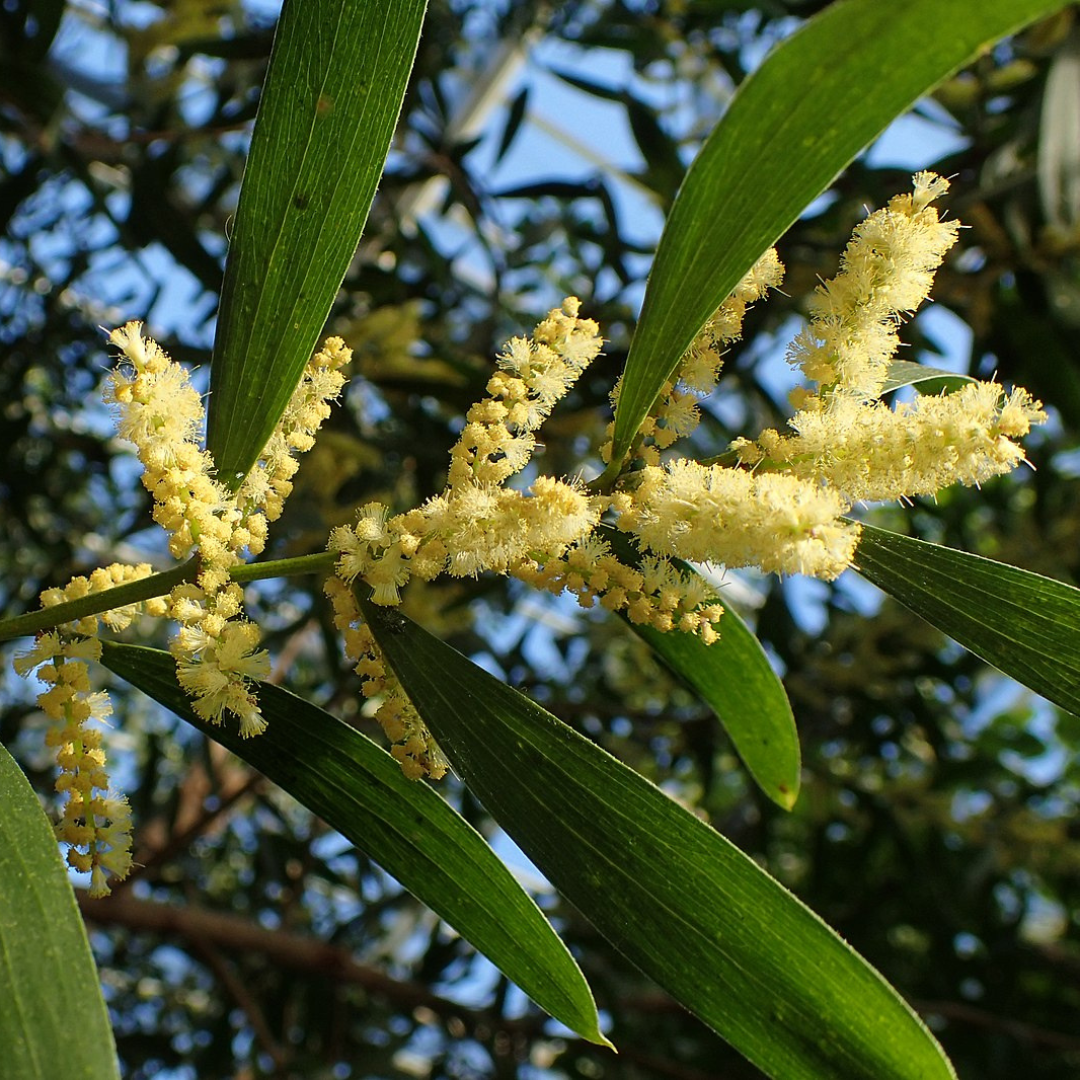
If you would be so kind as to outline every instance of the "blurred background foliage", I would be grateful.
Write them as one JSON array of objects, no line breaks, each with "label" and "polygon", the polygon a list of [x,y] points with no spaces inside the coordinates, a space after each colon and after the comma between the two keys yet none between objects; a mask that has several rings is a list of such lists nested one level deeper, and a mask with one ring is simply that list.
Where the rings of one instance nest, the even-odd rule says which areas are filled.
[{"label": "blurred background foliage", "polygon": [[[1005,680],[848,572],[835,586],[728,574],[722,595],[750,619],[783,673],[802,736],[805,787],[793,814],[780,811],[753,789],[717,722],[621,624],[499,579],[418,586],[406,610],[692,807],[798,893],[912,1000],[965,1078],[1062,1080],[1080,1075],[1080,722]],[[442,488],[449,446],[507,336],[525,332],[562,296],[575,293],[609,338],[605,353],[546,428],[543,472],[591,475],[608,393],[623,361],[660,221],[696,148],[767,47],[825,4],[780,0],[433,0],[388,170],[329,325],[355,349],[355,380],[314,451],[265,557],[315,551],[360,502],[378,497],[401,510]],[[114,686],[116,775],[135,807],[138,870],[89,924],[127,1077],[749,1078],[760,1074],[622,961],[515,853],[451,776],[442,789],[519,867],[586,970],[620,1056],[568,1037],[372,863],[245,766],[123,686]],[[4,0],[0,5],[0,347],[0,600],[7,615],[35,606],[38,591],[110,561],[163,560],[132,459],[99,403],[106,327],[134,318],[205,379],[229,228],[276,17],[275,4],[225,0]],[[781,352],[817,279],[833,274],[852,225],[926,166],[956,178],[948,206],[969,228],[938,279],[932,313],[906,325],[909,356],[1026,386],[1052,406],[1053,423],[1028,442],[1032,468],[990,485],[869,512],[877,522],[1080,584],[1080,18],[1070,9],[989,53],[920,106],[911,125],[851,166],[781,242],[786,288],[753,311],[694,445],[702,457],[783,418],[790,383]],[[376,735],[335,639],[318,583],[293,580],[252,587],[248,601],[275,659],[275,678]],[[48,801],[52,776],[32,692],[5,669],[0,734]],[[614,129],[631,151],[618,161],[603,139]]]}]

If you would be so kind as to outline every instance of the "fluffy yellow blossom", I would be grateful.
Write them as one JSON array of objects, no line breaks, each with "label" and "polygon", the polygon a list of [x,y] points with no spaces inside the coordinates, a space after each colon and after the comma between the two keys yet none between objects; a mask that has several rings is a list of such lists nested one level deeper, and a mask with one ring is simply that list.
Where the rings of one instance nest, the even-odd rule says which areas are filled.
[{"label": "fluffy yellow blossom", "polygon": [[700,330],[682,358],[676,374],[677,380],[696,394],[710,394],[715,388],[722,362],[721,349],[741,338],[743,322],[747,311],[752,304],[766,297],[770,289],[778,289],[783,280],[784,267],[775,248],[770,248],[760,257]]},{"label": "fluffy yellow blossom", "polygon": [[170,553],[179,558],[198,546],[200,565],[197,585],[180,587],[169,600],[170,613],[183,627],[171,644],[180,682],[193,697],[193,709],[206,719],[219,724],[227,711],[237,715],[244,737],[260,733],[265,726],[251,683],[268,672],[267,655],[257,651],[258,629],[242,620],[226,625],[241,614],[240,592],[230,584],[229,570],[240,562],[244,549],[255,555],[264,550],[268,522],[279,517],[297,467],[295,453],[307,450],[344,384],[343,369],[352,357],[341,338],[329,338],[311,360],[269,440],[239,490],[233,494],[215,479],[213,458],[200,446],[203,406],[183,367],[172,362],[153,340],[142,336],[140,323],[132,322],[112,332],[109,341],[121,350],[121,361],[109,376],[107,398],[120,408],[120,433],[133,442],[144,466],[143,483],[154,499],[154,519],[170,533]]},{"label": "fluffy yellow blossom", "polygon": [[330,577],[325,584],[325,592],[332,602],[336,627],[343,636],[346,654],[355,661],[355,671],[363,678],[362,691],[366,699],[376,703],[375,715],[391,744],[391,753],[407,778],[415,780],[427,776],[437,780],[444,776],[448,767],[447,760],[396,679],[388,668],[369,628],[364,622],[352,591],[339,577]]},{"label": "fluffy yellow blossom", "polygon": [[391,518],[386,507],[375,503],[362,508],[354,529],[338,528],[331,535],[329,549],[338,552],[337,574],[346,584],[361,576],[373,590],[372,600],[379,605],[399,604],[403,587],[414,574],[427,581],[442,573],[464,578],[489,570],[506,574],[518,563],[540,552],[554,558],[597,525],[601,505],[574,484],[542,476],[526,491],[503,487],[505,481],[526,467],[535,444],[535,432],[600,351],[597,323],[579,317],[580,301],[569,297],[537,326],[531,338],[512,338],[498,358],[500,367],[487,383],[488,396],[469,409],[463,431],[452,450],[447,489],[416,510]]},{"label": "fluffy yellow blossom", "polygon": [[238,547],[246,547],[255,555],[264,549],[267,531],[266,523],[280,518],[284,501],[292,491],[292,478],[299,466],[293,454],[305,452],[313,446],[315,435],[330,414],[330,403],[339,397],[347,379],[343,370],[350,362],[353,354],[340,337],[329,337],[310,361],[280,420],[263,450],[233,498],[241,511],[240,527],[249,533]]},{"label": "fluffy yellow blossom", "polygon": [[256,555],[266,546],[267,522],[279,517],[297,467],[294,454],[310,448],[315,433],[329,414],[329,402],[338,397],[345,380],[341,370],[351,360],[351,352],[340,338],[329,338],[309,363],[271,437],[239,490],[233,494],[217,481],[212,456],[200,446],[204,414],[202,404],[183,367],[174,363],[152,339],[144,338],[138,321],[111,332],[109,342],[121,350],[121,361],[107,379],[106,400],[119,406],[119,433],[134,443],[144,468],[143,483],[154,499],[153,517],[170,535],[170,552],[179,559],[198,546],[202,565],[201,586],[211,594],[225,584],[228,568],[239,562],[244,548]]},{"label": "fluffy yellow blossom", "polygon": [[[452,451],[446,490],[412,511],[391,517],[387,506],[374,502],[362,508],[355,526],[333,531],[328,548],[338,553],[336,583],[330,586],[349,655],[358,658],[356,670],[365,678],[365,694],[382,698],[377,713],[407,776],[433,775],[445,766],[422,722],[383,664],[374,640],[345,596],[350,585],[362,578],[376,605],[398,605],[403,587],[413,575],[428,581],[442,573],[462,578],[490,571],[512,575],[555,592],[570,588],[584,605],[598,602],[638,623],[699,634],[706,642],[716,639],[715,625],[723,610],[697,576],[681,574],[664,559],[647,558],[639,568],[624,565],[594,533],[610,500],[586,493],[579,484],[541,475],[524,491],[504,485],[527,464],[535,444],[535,432],[597,354],[601,344],[595,322],[579,318],[579,302],[571,297],[539,324],[531,337],[511,339],[499,358],[500,369],[488,380],[487,396],[468,411],[462,433]],[[739,302],[745,307],[751,287]]]},{"label": "fluffy yellow blossom", "polygon": [[740,469],[705,465],[681,459],[662,467],[647,467],[638,474],[639,482],[627,500],[617,523],[621,530],[634,533],[646,550],[729,567],[756,566],[767,572],[804,574],[829,579],[837,577],[851,562],[858,537],[858,527],[840,520],[848,505],[839,493],[791,475],[775,473],[752,474]]},{"label": "fluffy yellow blossom", "polygon": [[[228,577],[244,550],[260,553],[266,539],[266,522],[279,516],[296,468],[294,453],[308,449],[345,381],[340,371],[352,356],[339,338],[330,338],[312,360],[246,484],[234,495],[215,480],[212,457],[200,447],[204,408],[184,368],[174,363],[153,340],[143,337],[140,322],[131,322],[108,335],[122,356],[106,381],[105,400],[117,406],[119,434],[134,443],[144,470],[142,482],[154,499],[153,518],[169,532],[171,554],[180,558],[198,546],[200,565],[198,583],[179,586],[168,599],[159,598],[80,619],[40,636],[29,651],[16,659],[15,670],[25,676],[35,668],[49,687],[39,697],[40,708],[57,723],[46,741],[56,748],[61,771],[56,788],[66,798],[57,836],[69,845],[68,862],[91,876],[91,896],[107,894],[109,877],[124,878],[130,867],[130,813],[124,798],[110,796],[100,731],[85,724],[109,715],[108,697],[90,690],[86,661],[99,659],[98,624],[122,631],[138,612],[174,617],[181,626],[171,645],[179,681],[192,697],[195,712],[218,724],[227,712],[236,715],[245,738],[266,728],[252,685],[270,672],[268,656],[258,649],[259,629],[241,618],[242,592]],[[51,607],[151,575],[149,564],[132,567],[112,565],[42,594],[42,605]]]},{"label": "fluffy yellow blossom", "polygon": [[602,342],[596,322],[579,318],[580,300],[568,297],[560,308],[552,310],[536,328],[531,338],[512,338],[498,358],[500,369],[489,379],[486,398],[469,409],[464,429],[452,451],[447,487],[452,490],[461,485],[499,485],[526,467],[535,446],[535,433],[558,401],[568,392],[600,350]]},{"label": "fluffy yellow blossom", "polygon": [[951,394],[901,403],[893,410],[881,402],[865,402],[843,394],[834,396],[822,407],[798,411],[789,423],[797,434],[785,437],[769,429],[754,443],[739,443],[737,448],[743,461],[753,464],[767,459],[770,468],[782,467],[787,474],[819,482],[842,494],[850,502],[895,499],[916,495],[931,495],[955,483],[974,485],[1008,472],[1024,461],[1023,449],[1012,440],[1028,434],[1031,426],[1047,419],[1038,402],[1020,388],[1006,394],[996,382],[974,382]]},{"label": "fluffy yellow blossom", "polygon": [[112,711],[107,695],[90,689],[87,661],[100,659],[100,641],[57,630],[39,636],[32,648],[15,659],[15,671],[24,676],[36,667],[38,678],[50,687],[38,696],[38,705],[52,722],[45,743],[55,750],[60,771],[54,787],[63,800],[62,816],[56,827],[57,839],[68,845],[67,862],[78,871],[91,874],[90,896],[99,897],[110,892],[109,880],[122,880],[131,869],[131,813],[125,798],[108,794],[109,782],[101,730],[90,722],[104,722]]},{"label": "fluffy yellow blossom", "polygon": [[840,274],[817,288],[810,304],[811,322],[789,348],[789,361],[802,369],[807,378],[829,388],[835,387],[869,399],[879,397],[886,378],[887,367],[899,344],[897,328],[904,313],[913,312],[928,297],[935,270],[956,240],[959,223],[941,220],[930,203],[948,191],[948,181],[927,171],[913,177],[913,193],[894,196],[885,208],[872,214],[857,226],[842,258]]},{"label": "fluffy yellow blossom", "polygon": [[240,618],[242,592],[239,585],[231,583],[209,596],[196,584],[179,585],[170,595],[169,615],[180,623],[180,629],[170,644],[170,650],[177,663],[177,680],[192,699],[192,708],[203,719],[216,724],[222,723],[227,712],[237,716],[241,736],[247,738],[262,732],[267,724],[258,707],[252,683],[268,676],[270,669],[268,653],[257,649],[260,636],[257,626]]},{"label": "fluffy yellow blossom", "polygon": [[527,560],[512,567],[511,574],[532,586],[558,594],[566,590],[574,594],[582,607],[590,607],[598,603],[607,610],[625,613],[632,623],[649,625],[662,632],[674,630],[699,635],[707,645],[719,638],[715,627],[724,611],[704,580],[696,574],[682,574],[670,561],[646,557],[638,567],[627,566],[617,558],[606,540],[590,534],[569,548],[562,556],[541,561]]},{"label": "fluffy yellow blossom", "polygon": [[[767,429],[755,442],[743,438],[731,444],[741,465],[753,467],[757,485],[795,481],[836,501],[842,511],[857,502],[931,495],[955,483],[974,485],[1009,471],[1025,459],[1016,440],[1047,418],[1040,404],[1019,388],[1007,393],[996,383],[971,383],[954,393],[937,397],[921,396],[892,408],[878,399],[898,342],[897,327],[903,314],[914,310],[927,297],[936,267],[956,238],[958,223],[941,221],[930,203],[948,189],[947,182],[929,172],[913,177],[913,193],[896,197],[858,226],[844,256],[840,275],[818,289],[811,306],[813,320],[788,353],[819,386],[817,393],[803,388],[791,396],[798,409],[789,422],[793,435]],[[822,576],[834,576],[849,537],[843,532],[832,536],[837,559]],[[647,528],[657,527],[646,515]]]},{"label": "fluffy yellow blossom", "polygon": [[[55,790],[64,797],[62,816],[55,830],[60,841],[69,845],[67,860],[74,869],[91,874],[90,896],[106,896],[110,881],[123,879],[131,869],[131,813],[125,798],[110,794],[102,731],[88,724],[105,722],[112,709],[106,693],[92,691],[87,664],[100,660],[99,623],[114,631],[126,628],[137,614],[165,615],[167,605],[163,598],[155,598],[67,623],[39,636],[32,647],[14,660],[15,671],[24,677],[36,668],[38,677],[50,687],[38,697],[39,706],[54,723],[45,740],[56,752],[60,769]],[[152,566],[115,564],[94,570],[88,577],[77,576],[63,588],[51,588],[42,593],[42,606],[48,608],[151,576]]]},{"label": "fluffy yellow blossom", "polygon": [[190,383],[186,369],[174,363],[154,341],[141,335],[141,323],[131,322],[109,334],[109,342],[121,350],[121,360],[107,377],[105,399],[119,407],[118,432],[133,443],[144,468],[142,483],[154,500],[153,517],[170,535],[170,551],[177,559],[185,556],[201,540],[215,539],[225,544],[238,517],[228,493],[213,477],[213,460],[199,444],[204,414],[201,399]]},{"label": "fluffy yellow blossom", "polygon": [[[42,607],[47,608],[78,599],[151,576],[153,569],[148,563],[134,565],[114,564],[94,570],[89,577],[77,576],[62,588],[48,588],[41,595]],[[165,614],[166,603],[160,597],[87,617],[62,627],[65,632],[91,638],[97,635],[100,621],[112,630],[120,630],[126,628],[138,613],[159,617]]]},{"label": "fluffy yellow blossom", "polygon": [[[639,430],[634,453],[645,465],[659,465],[660,451],[669,448],[679,439],[692,433],[700,423],[699,399],[715,390],[719,376],[724,348],[741,337],[744,318],[749,306],[766,296],[770,288],[778,288],[783,279],[784,268],[774,247],[764,253],[702,327],[684,354],[674,375],[663,387],[653,408]],[[602,461],[609,461],[614,427],[610,424],[600,451]],[[611,394],[613,408],[617,404],[621,387],[621,379]]]}]

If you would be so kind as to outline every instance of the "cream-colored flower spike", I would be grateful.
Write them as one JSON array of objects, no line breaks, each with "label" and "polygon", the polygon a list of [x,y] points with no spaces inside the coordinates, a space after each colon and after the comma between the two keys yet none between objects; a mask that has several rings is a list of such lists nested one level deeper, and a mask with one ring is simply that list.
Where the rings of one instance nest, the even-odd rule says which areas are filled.
[{"label": "cream-colored flower spike", "polygon": [[297,467],[294,454],[308,449],[346,381],[341,370],[352,357],[341,338],[329,338],[308,365],[272,435],[238,491],[232,492],[216,480],[213,458],[200,446],[203,406],[183,367],[172,362],[153,340],[142,336],[140,323],[132,322],[110,334],[109,341],[121,350],[121,361],[109,377],[106,398],[120,407],[120,434],[134,442],[144,468],[143,483],[154,498],[154,517],[170,534],[170,551],[180,558],[197,545],[200,563],[197,583],[178,586],[169,597],[169,614],[182,625],[170,647],[182,687],[192,696],[194,710],[206,720],[220,724],[227,713],[237,717],[243,737],[259,734],[266,727],[251,683],[269,672],[269,658],[258,648],[258,628],[242,618],[242,592],[229,581],[229,570],[242,560],[244,550],[256,555],[264,549],[268,522],[279,517]]},{"label": "cream-colored flower spike", "polygon": [[1025,460],[1022,448],[1012,440],[1028,434],[1032,425],[1046,422],[1046,412],[1021,388],[1007,394],[997,382],[974,382],[953,393],[938,397],[921,397],[892,409],[882,402],[864,402],[839,394],[822,409],[800,411],[789,422],[798,434],[784,438],[773,431],[764,432],[753,450],[774,467],[781,466],[785,473],[825,485],[851,503],[897,499],[918,495],[931,495],[956,483],[972,486],[1011,471]]},{"label": "cream-colored flower spike", "polygon": [[[111,793],[102,726],[112,711],[107,695],[90,687],[88,663],[100,660],[101,644],[97,637],[99,620],[112,630],[124,629],[139,612],[161,616],[165,603],[159,599],[67,623],[39,636],[31,648],[14,659],[15,672],[26,677],[33,669],[48,688],[38,696],[37,703],[51,723],[45,743],[55,751],[59,772],[54,788],[63,800],[61,819],[56,826],[57,839],[68,846],[67,861],[72,868],[91,875],[89,895],[99,897],[109,893],[111,881],[125,879],[131,867],[131,817],[127,799]],[[42,605],[47,608],[151,576],[152,568],[147,564],[128,566],[117,564],[95,570],[89,577],[75,577],[64,589],[52,588],[42,594]]]},{"label": "cream-colored flower spike", "polygon": [[843,498],[828,488],[780,473],[753,474],[743,470],[679,459],[664,467],[645,467],[618,523],[620,529],[634,533],[649,551],[696,561],[714,563],[731,568],[753,566],[767,572],[804,574],[829,579],[837,577],[851,563],[858,537],[858,527],[840,520],[848,507]]},{"label": "cream-colored flower spike", "polygon": [[1016,440],[1047,419],[1041,405],[1020,388],[1007,393],[996,382],[973,382],[954,393],[937,397],[923,396],[891,408],[878,399],[899,340],[896,332],[901,314],[912,311],[928,296],[934,271],[955,239],[959,224],[941,221],[930,203],[948,189],[946,180],[924,171],[913,178],[913,193],[893,198],[886,209],[871,215],[855,229],[838,277],[819,288],[812,306],[812,321],[789,352],[821,387],[792,395],[802,406],[790,420],[791,436],[766,429],[755,442],[744,439],[732,443],[741,463],[761,470],[776,471],[824,486],[848,504],[930,495],[956,483],[974,485],[1008,472],[1026,459]]},{"label": "cream-colored flower spike", "polygon": [[[693,432],[700,422],[699,399],[714,391],[720,375],[725,347],[741,339],[744,316],[753,303],[766,297],[769,290],[778,288],[783,281],[784,269],[775,248],[769,248],[756,262],[698,332],[681,359],[674,375],[665,385],[639,430],[632,456],[639,458],[644,465],[659,465],[662,451]],[[609,462],[614,426],[612,422],[608,427],[600,452],[601,460]],[[617,405],[621,386],[621,378],[611,395],[612,407]]]},{"label": "cream-colored flower spike", "polygon": [[597,525],[602,503],[584,493],[579,484],[542,476],[526,491],[504,487],[506,481],[526,467],[535,446],[535,432],[600,351],[601,343],[596,322],[579,318],[579,301],[570,297],[539,324],[531,338],[513,338],[499,357],[499,368],[488,381],[488,396],[469,409],[463,431],[452,450],[446,490],[417,509],[390,519],[387,509],[376,503],[362,508],[355,528],[337,528],[330,537],[330,549],[339,552],[338,574],[347,584],[361,576],[373,588],[373,602],[389,606],[400,602],[400,590],[413,575],[429,580],[443,573],[459,577],[475,576],[485,571],[507,573],[520,562],[541,552],[554,559]]},{"label": "cream-colored flower spike", "polygon": [[879,397],[885,383],[887,368],[899,345],[897,329],[904,315],[915,311],[929,295],[935,271],[955,241],[960,225],[955,221],[942,221],[931,203],[949,190],[948,181],[930,172],[920,172],[913,179],[913,192],[892,197],[887,207],[868,216],[855,230],[841,260],[841,271],[835,278],[819,286],[810,302],[811,322],[789,347],[789,362],[800,367],[807,378],[830,390],[839,389],[868,400]]}]

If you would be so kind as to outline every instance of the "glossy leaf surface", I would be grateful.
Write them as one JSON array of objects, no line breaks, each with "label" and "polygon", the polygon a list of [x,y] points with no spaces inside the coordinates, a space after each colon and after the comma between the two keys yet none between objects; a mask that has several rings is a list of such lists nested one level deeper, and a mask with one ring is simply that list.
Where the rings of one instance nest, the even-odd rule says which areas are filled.
[{"label": "glossy leaf surface", "polygon": [[0,999],[0,1074],[21,1080],[51,1080],[59,1076],[90,1080],[120,1076],[111,1029],[86,933],[53,831],[33,790],[20,769],[4,747],[0,746]]},{"label": "glossy leaf surface", "polygon": [[754,780],[768,797],[785,809],[792,809],[799,792],[800,749],[794,717],[784,688],[757,638],[729,606],[721,619],[719,641],[707,646],[697,636],[673,632],[663,633],[647,626],[631,626],[674,673],[696,692],[716,714]]},{"label": "glossy leaf surface", "polygon": [[353,842],[464,936],[550,1014],[589,1040],[604,1044],[589,988],[568,951],[536,906],[476,831],[425,783],[405,780],[397,763],[367,737],[308,702],[272,685],[260,686],[260,702],[269,726],[263,734],[244,741],[232,725],[210,726],[193,713],[175,679],[173,658],[161,650],[105,643],[103,661],[106,666],[255,767]]},{"label": "glossy leaf surface", "polygon": [[[792,809],[799,791],[801,754],[795,722],[785,689],[757,638],[730,606],[726,606],[719,627],[720,639],[708,646],[698,636],[674,632],[665,633],[623,618],[627,625],[645,641],[661,660],[713,710],[755,781],[768,797],[785,809]],[[640,566],[641,554],[630,535],[603,524],[599,530],[624,564]],[[672,562],[684,575],[697,573],[690,564],[676,558]]]},{"label": "glossy leaf surface", "polygon": [[914,362],[894,360],[890,363],[882,393],[888,393],[906,386],[913,386],[922,394],[937,394],[943,392],[951,393],[974,381],[972,377]]},{"label": "glossy leaf surface", "polygon": [[417,45],[426,0],[287,0],[280,18],[245,171],[227,263],[211,372],[207,443],[225,483],[237,484],[265,445],[316,346],[332,304],[361,235],[390,144]]},{"label": "glossy leaf surface", "polygon": [[886,982],[815,915],[727,840],[639,775],[400,614],[366,602],[363,610],[391,666],[458,772],[490,812],[553,883],[624,954],[770,1076],[784,1080],[882,1080],[945,1080],[955,1075],[928,1031]]},{"label": "glossy leaf surface", "polygon": [[975,555],[864,525],[854,566],[866,578],[994,667],[1069,711],[1080,716],[1080,589],[1043,576]]}]

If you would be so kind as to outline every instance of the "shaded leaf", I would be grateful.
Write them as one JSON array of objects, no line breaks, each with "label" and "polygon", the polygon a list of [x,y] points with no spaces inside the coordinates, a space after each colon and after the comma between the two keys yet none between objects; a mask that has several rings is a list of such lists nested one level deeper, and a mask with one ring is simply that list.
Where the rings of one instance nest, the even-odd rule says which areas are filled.
[{"label": "shaded leaf", "polygon": [[362,600],[364,612],[392,668],[454,766],[486,808],[557,887],[613,945],[769,1075],[782,1080],[882,1080],[945,1080],[955,1075],[930,1034],[890,986],[813,913],[724,838],[654,786],[533,703],[400,615]]},{"label": "shaded leaf", "polygon": [[529,88],[526,84],[515,96],[510,105],[494,159],[493,164],[500,163],[512,144],[519,130],[527,110],[529,94]]},{"label": "shaded leaf", "polygon": [[764,793],[784,809],[791,809],[797,799],[800,780],[800,749],[794,717],[785,691],[759,641],[734,610],[727,606],[720,624],[721,640],[706,646],[698,636],[673,632],[663,633],[648,626],[629,624],[653,650],[715,712],[749,772]]},{"label": "shaded leaf", "polygon": [[87,936],[54,835],[35,793],[8,751],[0,746],[0,1003],[0,1044],[3,1048],[3,1075],[24,1080],[51,1080],[60,1076],[90,1080],[120,1076],[112,1034]]},{"label": "shaded leaf", "polygon": [[246,169],[227,263],[211,372],[207,443],[225,483],[237,485],[264,446],[310,358],[362,232],[393,133],[417,45],[426,0],[287,0],[280,18]]},{"label": "shaded leaf", "polygon": [[863,576],[976,655],[1029,688],[1073,713],[1080,714],[1080,589],[1040,575],[968,553],[864,525],[853,565]]},{"label": "shaded leaf", "polygon": [[[800,782],[800,749],[794,717],[784,687],[758,640],[734,610],[726,606],[720,625],[720,640],[708,646],[696,635],[661,631],[623,619],[673,671],[714,711],[756,783],[768,797],[785,809],[791,809],[797,799]],[[600,531],[621,560],[629,565],[640,566],[641,555],[630,536],[606,525]],[[678,559],[670,560],[684,573],[697,573],[690,564]]]},{"label": "shaded leaf", "polygon": [[310,703],[270,684],[260,687],[260,704],[269,725],[263,734],[244,741],[231,725],[214,726],[195,716],[175,679],[175,664],[168,652],[104,642],[102,663],[266,775],[360,848],[459,932],[554,1017],[594,1043],[604,1043],[588,984],[568,952],[539,910],[483,839],[426,784],[406,780],[394,759],[365,736]]},{"label": "shaded leaf", "polygon": [[955,392],[967,384],[976,381],[970,376],[932,367],[919,363],[908,361],[893,360],[888,366],[886,379],[881,394],[888,393],[906,386],[914,386],[920,394],[929,395]]}]

